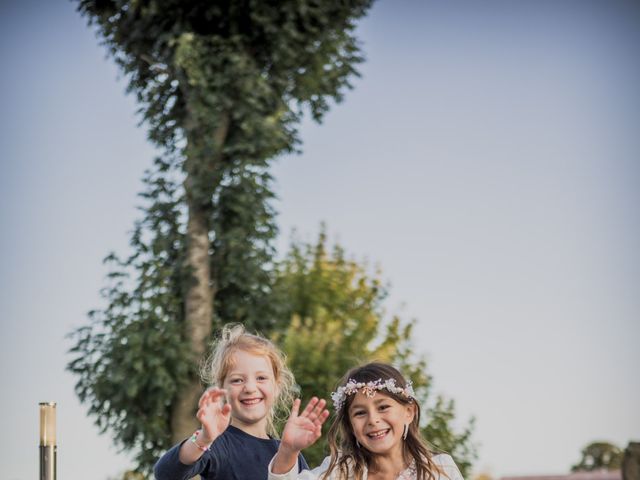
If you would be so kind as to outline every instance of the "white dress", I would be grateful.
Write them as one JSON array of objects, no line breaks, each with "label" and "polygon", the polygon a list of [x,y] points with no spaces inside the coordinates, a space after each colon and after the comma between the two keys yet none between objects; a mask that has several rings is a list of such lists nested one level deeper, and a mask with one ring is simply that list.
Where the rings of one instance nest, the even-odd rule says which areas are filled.
[{"label": "white dress", "polygon": [[[323,461],[321,465],[312,470],[304,470],[299,473],[297,463],[289,472],[282,474],[276,474],[272,472],[272,467],[273,459],[269,465],[269,469],[268,480],[318,480],[327,469],[330,463],[330,457],[326,457]],[[458,468],[450,455],[444,454],[440,454],[433,457],[434,463],[440,467],[447,476],[440,475],[436,480],[464,480]],[[416,472],[414,466],[410,466],[397,477],[397,480],[416,480]],[[339,472],[335,469],[326,480],[343,480],[338,477]],[[365,468],[363,479],[367,480],[367,472]],[[348,479],[344,480],[351,480],[353,477],[350,472]]]}]

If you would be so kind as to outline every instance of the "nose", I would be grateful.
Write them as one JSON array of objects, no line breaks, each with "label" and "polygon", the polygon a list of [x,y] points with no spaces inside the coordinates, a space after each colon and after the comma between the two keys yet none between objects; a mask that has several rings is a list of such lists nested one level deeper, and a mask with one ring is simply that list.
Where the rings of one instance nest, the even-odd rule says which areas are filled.
[{"label": "nose", "polygon": [[247,392],[252,392],[256,390],[256,384],[254,380],[252,379],[247,379],[244,384],[244,390]]},{"label": "nose", "polygon": [[380,419],[380,418],[377,412],[373,411],[375,412],[370,413],[368,418],[369,422],[369,424],[373,425],[378,423]]}]

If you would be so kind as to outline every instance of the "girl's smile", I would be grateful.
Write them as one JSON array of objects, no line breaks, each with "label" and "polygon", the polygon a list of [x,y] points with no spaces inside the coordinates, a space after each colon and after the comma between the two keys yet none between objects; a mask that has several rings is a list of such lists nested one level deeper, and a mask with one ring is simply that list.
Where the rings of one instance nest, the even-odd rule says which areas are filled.
[{"label": "girl's smile", "polygon": [[353,432],[358,442],[373,453],[384,454],[395,454],[400,453],[403,440],[402,436],[405,426],[413,421],[414,413],[413,404],[403,405],[381,391],[377,391],[372,397],[360,392],[356,393],[353,401],[349,407],[348,413]]},{"label": "girl's smile", "polygon": [[267,418],[275,399],[276,391],[273,368],[269,359],[263,355],[258,355],[242,350],[234,352],[232,366],[224,381],[224,387],[227,392],[226,398],[232,409],[231,424],[257,437],[267,438]]},{"label": "girl's smile", "polygon": [[368,433],[367,432],[367,436],[373,440],[379,440],[385,437],[390,431],[390,429],[382,429],[384,430],[379,430],[374,432]]}]

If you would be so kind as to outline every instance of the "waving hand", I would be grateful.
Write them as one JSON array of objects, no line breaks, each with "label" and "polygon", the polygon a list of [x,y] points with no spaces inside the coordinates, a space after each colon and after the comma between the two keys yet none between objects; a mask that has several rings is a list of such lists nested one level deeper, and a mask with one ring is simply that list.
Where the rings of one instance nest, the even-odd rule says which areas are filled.
[{"label": "waving hand", "polygon": [[222,389],[216,388],[210,388],[204,392],[199,401],[198,408],[196,416],[202,425],[202,442],[209,443],[213,442],[219,435],[223,433],[228,426],[230,421],[231,408],[229,404],[222,404],[222,400],[226,392]]},{"label": "waving hand", "polygon": [[329,416],[329,411],[325,409],[326,404],[326,400],[319,400],[314,396],[300,414],[299,411],[301,401],[297,398],[294,402],[290,416],[284,428],[281,441],[284,446],[291,450],[299,451],[313,444],[321,435],[321,428],[323,424]]}]

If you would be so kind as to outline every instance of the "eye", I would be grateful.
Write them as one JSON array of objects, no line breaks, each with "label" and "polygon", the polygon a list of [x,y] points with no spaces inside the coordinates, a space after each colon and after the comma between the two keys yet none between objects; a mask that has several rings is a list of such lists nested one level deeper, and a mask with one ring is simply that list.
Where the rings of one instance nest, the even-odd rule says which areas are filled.
[{"label": "eye", "polygon": [[268,381],[270,378],[268,376],[264,375],[261,375],[257,377],[258,381]]},{"label": "eye", "polygon": [[230,378],[230,383],[233,384],[239,384],[243,382],[242,378],[232,378],[231,380]]},{"label": "eye", "polygon": [[353,414],[354,417],[361,417],[365,415],[365,411],[359,410],[361,411],[355,411]]},{"label": "eye", "polygon": [[390,406],[392,405],[385,404],[383,404],[379,406],[379,410],[382,411],[384,411],[392,407]]}]

